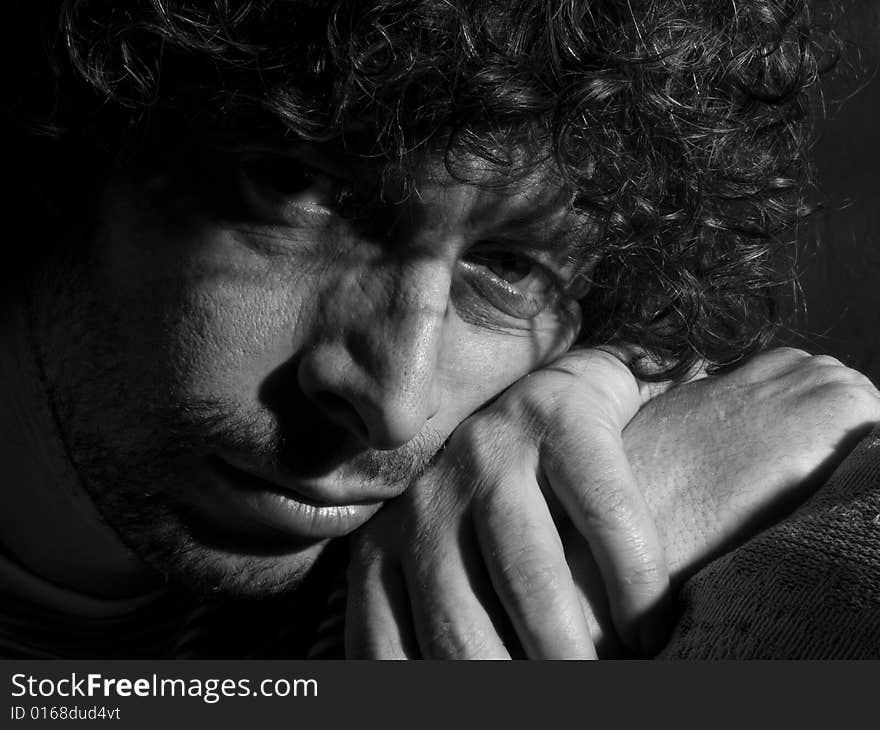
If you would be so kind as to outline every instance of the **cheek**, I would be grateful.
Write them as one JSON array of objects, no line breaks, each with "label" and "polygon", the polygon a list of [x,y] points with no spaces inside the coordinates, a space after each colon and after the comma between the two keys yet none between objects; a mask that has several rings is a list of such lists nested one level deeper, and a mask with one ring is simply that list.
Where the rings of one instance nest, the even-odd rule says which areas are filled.
[{"label": "cheek", "polygon": [[219,281],[209,279],[185,284],[180,298],[167,310],[168,342],[167,361],[178,386],[193,397],[210,397],[221,393],[251,400],[266,376],[290,358],[295,349],[296,305],[280,292],[246,283],[226,279]]},{"label": "cheek", "polygon": [[468,324],[459,320],[450,327],[441,358],[439,378],[442,395],[442,408],[435,421],[436,427],[449,433],[463,420],[497,396],[522,377],[563,354],[574,341],[578,320],[574,317],[536,323],[533,329],[514,331],[493,330]]},{"label": "cheek", "polygon": [[148,388],[159,388],[176,399],[222,399],[243,403],[255,401],[261,384],[272,371],[290,359],[298,348],[305,324],[315,316],[302,293],[317,286],[308,273],[295,275],[291,267],[274,265],[239,245],[233,236],[220,230],[210,229],[163,238],[161,247],[118,247],[108,260],[105,279],[116,318],[121,351],[141,372],[136,377]]}]

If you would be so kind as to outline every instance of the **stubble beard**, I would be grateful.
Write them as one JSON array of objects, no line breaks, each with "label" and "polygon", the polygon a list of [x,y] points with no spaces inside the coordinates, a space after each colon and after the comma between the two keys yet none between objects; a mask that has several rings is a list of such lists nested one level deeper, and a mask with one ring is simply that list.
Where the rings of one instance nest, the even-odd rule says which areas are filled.
[{"label": "stubble beard", "polygon": [[[213,453],[247,453],[260,463],[278,463],[309,451],[313,444],[286,437],[266,411],[223,400],[186,397],[156,374],[162,371],[153,362],[149,368],[126,360],[112,312],[85,294],[91,290],[86,276],[67,267],[63,279],[32,293],[30,317],[38,363],[42,370],[49,399],[64,446],[83,487],[102,516],[127,547],[170,582],[196,592],[253,597],[276,595],[293,589],[303,581],[327,547],[327,541],[250,546],[225,544],[193,529],[194,519],[184,497],[190,490],[210,487],[198,465]],[[407,445],[390,452],[362,451],[338,466],[346,479],[363,482],[380,481],[387,492],[401,492],[427,469],[445,441],[441,434],[427,430]]]}]

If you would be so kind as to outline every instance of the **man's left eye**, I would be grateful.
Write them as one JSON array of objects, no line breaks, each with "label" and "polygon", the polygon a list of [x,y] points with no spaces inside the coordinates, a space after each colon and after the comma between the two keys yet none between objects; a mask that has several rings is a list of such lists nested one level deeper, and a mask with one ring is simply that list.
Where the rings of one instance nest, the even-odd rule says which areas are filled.
[{"label": "man's left eye", "polygon": [[520,319],[531,319],[556,303],[560,296],[560,290],[555,277],[546,267],[525,255],[499,246],[478,246],[470,250],[461,262],[464,275],[471,287],[493,306],[508,315]]}]

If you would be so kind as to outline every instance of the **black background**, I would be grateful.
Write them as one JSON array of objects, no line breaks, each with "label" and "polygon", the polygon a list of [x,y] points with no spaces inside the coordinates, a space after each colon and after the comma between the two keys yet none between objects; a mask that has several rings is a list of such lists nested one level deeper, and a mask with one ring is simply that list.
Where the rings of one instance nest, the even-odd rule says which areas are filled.
[{"label": "black background", "polygon": [[780,339],[815,353],[830,353],[869,375],[876,384],[880,384],[880,228],[880,73],[880,4],[875,0],[845,0],[838,32],[846,40],[845,53],[825,89],[826,118],[819,124],[820,137],[815,150],[816,168],[824,211],[813,217],[799,234],[805,249],[799,260],[806,312],[798,311],[791,321],[796,328],[808,334],[800,337],[783,332]]}]

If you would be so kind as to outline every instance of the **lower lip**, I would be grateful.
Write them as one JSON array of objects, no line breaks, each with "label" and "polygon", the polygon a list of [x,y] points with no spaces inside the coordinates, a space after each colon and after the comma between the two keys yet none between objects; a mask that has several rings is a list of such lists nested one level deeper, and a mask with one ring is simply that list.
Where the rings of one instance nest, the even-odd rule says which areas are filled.
[{"label": "lower lip", "polygon": [[316,505],[267,481],[231,466],[223,460],[217,459],[210,462],[208,467],[212,478],[210,494],[212,514],[235,529],[262,528],[298,540],[321,540],[343,537],[360,527],[380,509],[383,504],[329,505]]}]

